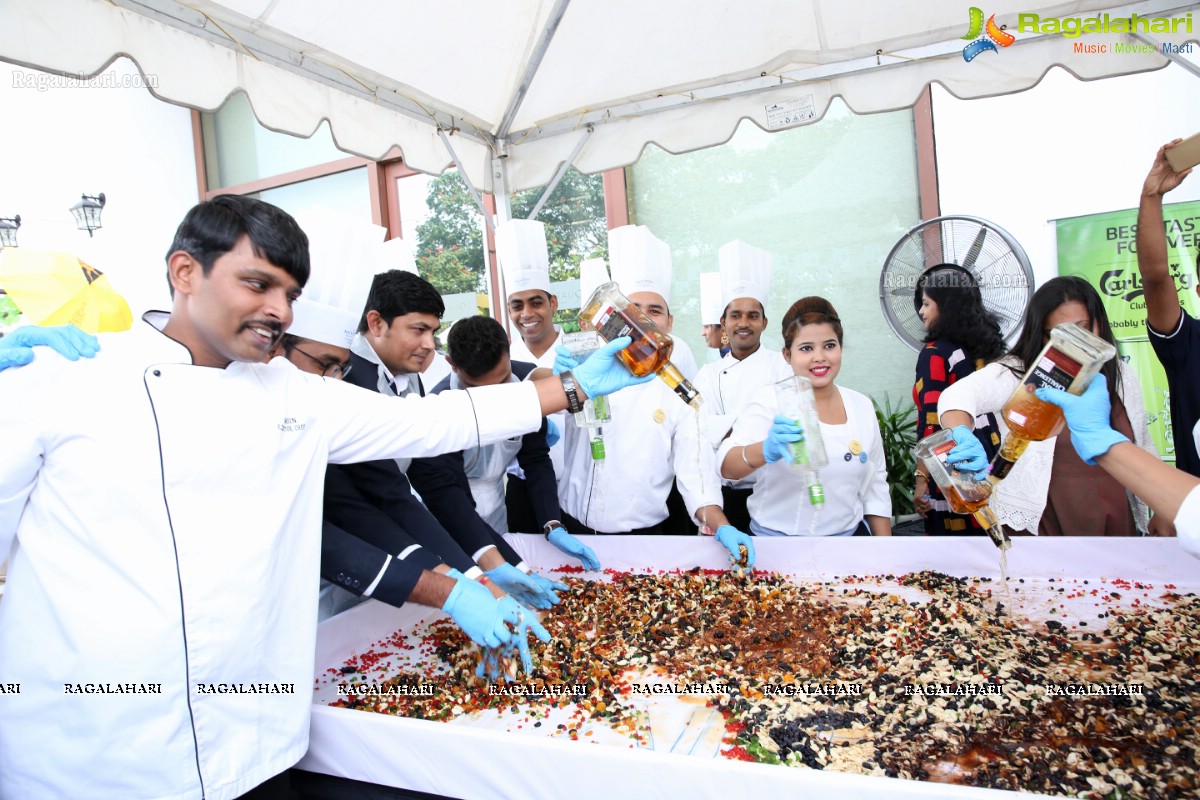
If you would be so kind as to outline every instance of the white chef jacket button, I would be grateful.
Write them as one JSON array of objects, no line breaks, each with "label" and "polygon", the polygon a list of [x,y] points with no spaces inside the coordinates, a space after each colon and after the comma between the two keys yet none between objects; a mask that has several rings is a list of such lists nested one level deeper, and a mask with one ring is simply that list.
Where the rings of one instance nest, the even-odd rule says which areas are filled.
[{"label": "white chef jacket button", "polygon": [[161,371],[157,369],[153,370],[153,375],[157,377],[161,376]]}]

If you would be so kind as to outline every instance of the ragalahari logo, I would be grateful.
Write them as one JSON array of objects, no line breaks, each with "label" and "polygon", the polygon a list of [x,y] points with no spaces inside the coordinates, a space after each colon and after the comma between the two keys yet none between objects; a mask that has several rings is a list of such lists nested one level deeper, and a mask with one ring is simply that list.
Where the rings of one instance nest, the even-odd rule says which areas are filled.
[{"label": "ragalahari logo", "polygon": [[961,39],[972,41],[963,49],[964,61],[969,62],[985,51],[998,52],[998,47],[1008,47],[1015,41],[1015,37],[1005,31],[996,24],[994,14],[988,17],[985,26],[983,10],[973,6],[969,10],[969,30]]}]

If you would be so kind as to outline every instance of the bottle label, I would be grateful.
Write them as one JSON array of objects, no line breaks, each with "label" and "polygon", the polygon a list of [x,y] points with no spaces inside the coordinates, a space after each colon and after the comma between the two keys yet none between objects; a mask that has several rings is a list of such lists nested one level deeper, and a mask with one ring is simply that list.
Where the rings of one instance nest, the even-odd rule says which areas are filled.
[{"label": "bottle label", "polygon": [[614,306],[607,305],[602,307],[591,320],[593,326],[603,339],[610,342],[623,336],[631,335],[637,330],[630,319]]},{"label": "bottle label", "polygon": [[594,439],[590,441],[590,449],[593,460],[600,461],[605,459],[605,448],[603,439]]},{"label": "bottle label", "polygon": [[825,500],[823,485],[818,482],[813,482],[808,487],[808,493],[811,504],[815,506],[824,504]]},{"label": "bottle label", "polygon": [[1045,386],[1066,391],[1082,368],[1082,364],[1056,348],[1050,347],[1044,353],[1025,379],[1025,385],[1030,392],[1037,388]]},{"label": "bottle label", "polygon": [[992,479],[999,481],[1006,478],[1016,462],[1005,458],[998,453],[994,458],[991,464],[990,472]]}]

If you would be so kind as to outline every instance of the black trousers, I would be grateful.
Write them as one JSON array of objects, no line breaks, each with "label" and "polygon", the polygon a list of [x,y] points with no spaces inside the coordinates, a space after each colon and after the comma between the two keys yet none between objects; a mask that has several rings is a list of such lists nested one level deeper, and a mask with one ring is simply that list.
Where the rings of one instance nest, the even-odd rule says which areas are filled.
[{"label": "black trousers", "polygon": [[750,515],[747,508],[747,502],[752,492],[752,489],[738,489],[722,485],[723,511],[730,524],[742,532],[750,533]]}]

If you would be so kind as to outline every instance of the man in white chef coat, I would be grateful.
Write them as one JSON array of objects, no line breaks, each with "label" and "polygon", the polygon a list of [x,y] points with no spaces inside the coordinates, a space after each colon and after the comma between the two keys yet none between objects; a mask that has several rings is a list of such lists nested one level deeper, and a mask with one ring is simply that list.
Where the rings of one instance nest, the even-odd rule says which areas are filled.
[{"label": "man in white chef coat", "polygon": [[[557,296],[552,293],[549,272],[549,258],[544,224],[533,220],[515,219],[498,224],[495,236],[497,257],[503,274],[511,327],[519,335],[511,340],[509,355],[512,361],[533,364],[537,367],[552,369],[555,358],[555,349],[562,340],[562,327],[552,321],[559,307]],[[535,532],[539,530],[535,501],[529,494],[531,489],[520,466],[514,463],[508,468],[509,476],[505,490],[506,514],[510,531]],[[565,470],[562,442],[555,437],[567,420],[566,414],[558,413],[547,417],[551,429],[550,457],[560,497],[565,483]]]},{"label": "man in white chef coat", "polygon": [[[772,283],[773,255],[739,240],[724,245],[718,252],[722,308],[720,320],[731,349],[720,361],[703,365],[694,384],[704,398],[702,414],[707,441],[715,451],[731,431],[734,421],[752,393],[761,386],[782,380],[792,375],[792,370],[777,350],[762,348],[761,339],[768,323],[766,308]],[[738,481],[721,480],[724,510],[731,523],[739,528],[749,530],[750,518],[746,505],[754,483],[751,478]]]},{"label": "man in white chef coat", "polygon": [[[610,398],[608,404],[612,420],[603,426],[605,457],[601,461],[593,458],[587,431],[569,423],[563,432],[569,474],[562,520],[573,533],[640,534],[685,533],[663,529],[668,518],[667,499],[673,480],[677,482],[693,526],[723,531],[722,540],[737,532],[730,528],[721,507],[721,496],[711,448],[701,439],[698,414],[661,380],[656,380]],[[658,321],[670,316],[671,261],[669,248],[643,226],[628,226],[609,231],[609,248],[612,278],[631,301]],[[589,294],[596,286],[581,287]]]},{"label": "man in white chef coat", "polygon": [[724,335],[724,330],[721,322],[724,306],[721,300],[721,279],[719,271],[700,274],[700,307],[703,338],[707,349],[706,363],[719,361],[730,349]]},{"label": "man in white chef coat", "polygon": [[262,360],[286,330],[310,269],[306,238],[291,216],[247,196],[220,196],[189,211],[166,258],[174,310],[148,314],[130,332],[102,335],[98,357],[77,364],[43,352],[29,366],[0,373],[0,394],[20,404],[20,413],[0,414],[0,553],[16,543],[0,614],[0,680],[21,688],[0,698],[0,797],[234,798],[296,762],[307,749],[320,544],[322,481],[326,464],[447,451],[536,430],[544,414],[566,406],[570,395],[602,394],[638,380],[620,375],[609,349],[558,379],[397,401]]}]

